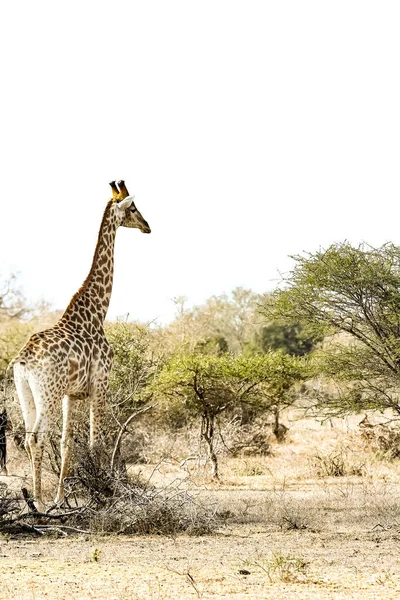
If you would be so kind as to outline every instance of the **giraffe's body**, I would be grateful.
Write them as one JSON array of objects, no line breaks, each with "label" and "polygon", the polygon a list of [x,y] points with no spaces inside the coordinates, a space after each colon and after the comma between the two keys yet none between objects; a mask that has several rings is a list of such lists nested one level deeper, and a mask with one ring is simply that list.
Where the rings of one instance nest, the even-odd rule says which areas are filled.
[{"label": "giraffe's body", "polygon": [[68,471],[73,412],[76,398],[88,397],[90,409],[90,445],[94,445],[98,437],[101,413],[108,391],[109,374],[112,360],[112,352],[104,333],[103,325],[111,297],[114,262],[114,243],[118,226],[135,227],[148,234],[151,229],[136,208],[123,183],[119,181],[120,191],[112,183],[114,198],[107,205],[103,216],[91,270],[82,287],[73,297],[65,312],[57,324],[51,328],[33,335],[14,360],[14,379],[23,414],[26,431],[25,445],[32,467],[34,497],[42,504],[41,485],[41,468],[44,440],[53,422],[55,414],[63,408],[63,430],[61,444],[61,471],[56,501],[61,501],[64,493],[63,480]]}]

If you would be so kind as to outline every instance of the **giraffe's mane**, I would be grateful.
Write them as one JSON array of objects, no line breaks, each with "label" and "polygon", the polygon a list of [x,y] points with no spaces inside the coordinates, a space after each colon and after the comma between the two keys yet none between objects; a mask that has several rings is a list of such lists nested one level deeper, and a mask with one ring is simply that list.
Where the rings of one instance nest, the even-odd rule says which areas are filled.
[{"label": "giraffe's mane", "polygon": [[73,305],[78,298],[80,296],[86,291],[90,282],[91,281],[99,253],[101,236],[105,222],[109,214],[111,207],[114,203],[114,199],[111,199],[107,204],[103,215],[99,230],[97,242],[94,254],[90,271],[85,280],[81,286],[78,290],[72,297],[68,305],[63,314],[63,317]]}]

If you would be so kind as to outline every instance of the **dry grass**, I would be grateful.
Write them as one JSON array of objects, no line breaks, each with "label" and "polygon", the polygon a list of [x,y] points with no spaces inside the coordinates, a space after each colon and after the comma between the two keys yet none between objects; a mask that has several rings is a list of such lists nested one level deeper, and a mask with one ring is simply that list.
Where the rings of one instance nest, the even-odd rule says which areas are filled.
[{"label": "dry grass", "polygon": [[[180,468],[180,462],[188,449],[181,440],[164,440],[174,450],[173,455],[156,466],[147,464],[133,465],[129,472],[151,480],[156,487],[176,484],[195,495],[199,502],[218,511],[221,525],[215,535],[190,538],[184,535],[172,538],[149,535],[136,537],[87,537],[51,540],[0,539],[0,572],[4,598],[157,598],[266,598],[387,599],[400,597],[400,574],[398,558],[400,542],[400,462],[383,455],[366,443],[357,432],[357,419],[321,425],[315,422],[292,421],[286,444],[273,443],[269,456],[221,457],[221,483],[210,482],[207,469],[191,460]],[[24,473],[22,456],[12,449],[11,471],[18,465],[22,477]],[[21,484],[17,478],[7,478],[16,489]],[[158,440],[160,454],[166,454],[162,441]],[[51,498],[53,481],[48,479],[48,493]]]}]

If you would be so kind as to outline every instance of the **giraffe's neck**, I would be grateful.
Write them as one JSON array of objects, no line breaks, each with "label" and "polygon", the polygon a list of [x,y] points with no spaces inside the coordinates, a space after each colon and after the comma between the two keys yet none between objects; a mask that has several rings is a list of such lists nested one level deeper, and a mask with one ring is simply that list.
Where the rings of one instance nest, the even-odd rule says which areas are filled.
[{"label": "giraffe's neck", "polygon": [[114,266],[114,249],[116,232],[119,223],[111,200],[105,210],[101,224],[96,247],[91,268],[86,280],[78,291],[72,298],[61,320],[80,327],[86,328],[92,333],[94,329],[102,328],[110,302],[112,289]]}]

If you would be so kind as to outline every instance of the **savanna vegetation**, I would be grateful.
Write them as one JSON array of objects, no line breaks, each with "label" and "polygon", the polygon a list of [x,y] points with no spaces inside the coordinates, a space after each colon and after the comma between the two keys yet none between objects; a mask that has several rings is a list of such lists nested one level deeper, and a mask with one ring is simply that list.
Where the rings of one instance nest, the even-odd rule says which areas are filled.
[{"label": "savanna vegetation", "polygon": [[[208,299],[204,304],[188,308],[185,298],[175,298],[176,316],[168,325],[138,323],[125,319],[107,323],[106,333],[115,354],[101,448],[92,453],[87,450],[88,420],[86,401],[80,401],[75,431],[72,471],[67,483],[68,517],[39,522],[33,517],[21,518],[20,486],[29,486],[29,473],[23,447],[23,426],[19,407],[13,398],[13,389],[5,378],[6,366],[32,332],[51,325],[60,315],[45,304],[29,306],[14,276],[4,281],[0,290],[0,379],[3,384],[2,402],[8,410],[9,470],[21,478],[14,486],[4,479],[0,488],[0,534],[13,535],[20,530],[41,535],[49,531],[64,536],[74,533],[176,534],[207,535],[262,523],[271,538],[271,546],[252,553],[248,548],[237,559],[235,575],[246,598],[263,592],[248,585],[245,578],[255,573],[268,585],[282,585],[284,590],[307,582],[311,598],[323,585],[309,544],[319,543],[322,534],[332,535],[339,530],[387,534],[398,529],[398,462],[400,455],[400,432],[397,427],[400,411],[400,248],[391,244],[378,248],[342,243],[314,253],[293,257],[293,267],[276,290],[261,295],[242,288]],[[47,451],[48,495],[50,499],[59,466],[60,422],[54,428]],[[201,597],[207,590],[187,565],[167,568],[186,581],[189,590]],[[400,585],[390,560],[381,579],[371,579],[371,587],[382,586],[382,595]],[[282,531],[307,541],[302,552],[280,545]],[[90,562],[100,562],[100,552],[95,550]]]},{"label": "savanna vegetation", "polygon": [[[309,255],[294,256],[294,269],[286,275],[276,290],[264,295],[240,288],[227,295],[213,296],[202,305],[188,308],[184,297],[175,299],[176,318],[166,326],[121,320],[107,323],[106,332],[114,352],[114,363],[110,385],[110,400],[105,418],[104,443],[113,457],[113,466],[150,461],[147,433],[132,424],[141,413],[147,413],[145,421],[150,421],[152,434],[191,432],[187,453],[208,461],[212,478],[219,478],[218,454],[235,450],[226,443],[223,431],[236,429],[235,436],[254,427],[269,429],[280,443],[286,437],[286,426],[281,420],[282,413],[290,407],[311,416],[322,418],[371,411],[390,411],[392,420],[400,414],[398,383],[400,364],[400,249],[390,244],[376,249],[364,245],[356,248],[345,242]],[[29,306],[19,288],[17,278],[13,275],[3,281],[0,293],[0,377],[3,378],[8,363],[31,333],[52,324],[60,316],[45,304]],[[10,395],[3,400],[7,405],[10,425],[17,439],[22,426],[18,407]],[[79,408],[80,415],[77,439],[85,441],[87,434],[87,419],[84,400]],[[51,463],[56,471],[58,463],[58,429],[51,440]]]}]

